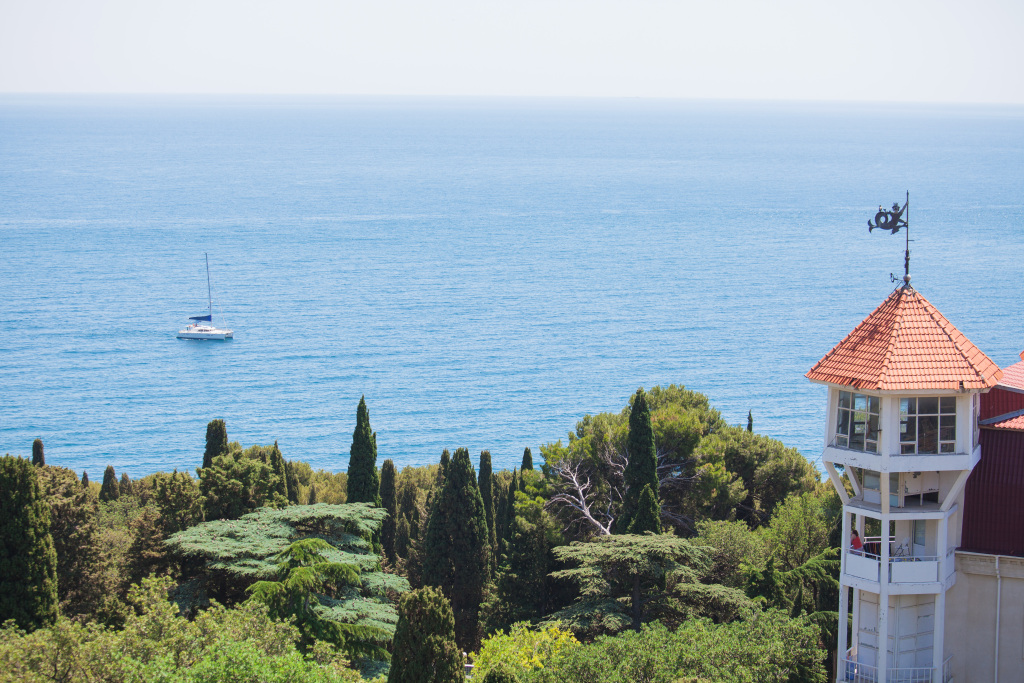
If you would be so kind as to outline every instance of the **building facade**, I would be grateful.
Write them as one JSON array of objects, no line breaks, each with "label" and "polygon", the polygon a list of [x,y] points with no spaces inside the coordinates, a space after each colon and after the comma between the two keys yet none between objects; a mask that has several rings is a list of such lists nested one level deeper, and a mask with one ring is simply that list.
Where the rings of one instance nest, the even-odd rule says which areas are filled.
[{"label": "building facade", "polygon": [[[807,373],[809,380],[827,385],[828,406],[823,465],[843,503],[837,679],[838,683],[945,683],[949,681],[1024,681],[1024,593],[1024,558],[1024,480],[1005,487],[1007,469],[1024,472],[1024,363],[1020,363],[1020,388],[1015,388],[1017,365],[1005,372],[976,347],[908,283],[900,287]],[[1016,636],[1016,659],[987,647],[987,666],[997,678],[983,675],[975,661],[983,650],[975,640],[987,638],[974,622],[985,618],[1007,644]],[[849,613],[852,629],[842,628]]]}]

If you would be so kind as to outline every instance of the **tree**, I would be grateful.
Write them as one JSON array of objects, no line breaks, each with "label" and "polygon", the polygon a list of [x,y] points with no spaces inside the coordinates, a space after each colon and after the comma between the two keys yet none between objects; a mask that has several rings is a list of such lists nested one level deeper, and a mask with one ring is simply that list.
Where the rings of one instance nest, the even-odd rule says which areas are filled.
[{"label": "tree", "polygon": [[424,585],[438,586],[451,602],[456,624],[456,640],[465,651],[474,651],[478,642],[478,614],[489,572],[489,541],[484,506],[467,448],[458,448],[448,468],[443,486],[434,498],[422,546],[422,577]]},{"label": "tree", "polygon": [[381,506],[389,513],[383,523],[381,535],[381,542],[384,553],[392,567],[397,562],[396,547],[397,515],[396,479],[397,475],[396,469],[391,459],[386,459],[382,465],[380,480],[380,494]]},{"label": "tree", "polygon": [[480,457],[480,464],[478,476],[478,486],[484,507],[492,567],[496,564],[497,546],[495,528],[495,512],[493,478],[490,451],[482,450]]},{"label": "tree", "polygon": [[375,626],[346,623],[329,619],[317,609],[321,603],[320,596],[329,597],[342,594],[350,587],[361,586],[359,565],[328,561],[327,554],[335,548],[321,538],[309,538],[294,542],[274,557],[279,561],[276,580],[259,581],[248,588],[252,599],[268,605],[270,617],[284,620],[292,619],[302,634],[302,646],[308,650],[318,641],[326,641],[354,656],[366,656],[380,659],[386,656],[384,646],[392,633]]},{"label": "tree", "polygon": [[521,467],[522,470],[532,470],[534,469],[533,465],[532,454],[530,447],[526,447],[524,450]]},{"label": "tree", "polygon": [[377,454],[376,435],[371,429],[368,411],[364,397],[362,397],[357,408],[356,426],[353,434],[348,471],[347,499],[349,503],[368,502],[380,506],[381,502],[379,490],[380,484],[376,463]]},{"label": "tree", "polygon": [[43,497],[35,467],[28,460],[7,455],[0,459],[0,623],[12,618],[21,629],[32,630],[53,624],[57,617],[58,605],[57,560],[51,535],[49,507]]},{"label": "tree", "polygon": [[270,465],[277,477],[276,492],[284,501],[289,501],[289,494],[286,467],[283,457],[276,440],[274,443],[266,452],[267,456],[267,464]]},{"label": "tree", "polygon": [[113,466],[109,465],[105,469],[102,483],[99,495],[99,500],[103,502],[108,502],[117,500],[120,496],[120,490],[117,478]]},{"label": "tree", "polygon": [[639,535],[649,531],[659,535],[662,531],[660,516],[660,509],[649,484],[644,486],[644,488],[639,500],[637,511],[628,529],[628,533]]},{"label": "tree", "polygon": [[233,519],[264,506],[287,506],[287,499],[281,495],[280,477],[269,462],[269,448],[256,445],[244,450],[230,450],[227,454],[215,457],[211,465],[197,470],[200,480],[200,490],[205,501],[205,516],[206,520],[219,519]]},{"label": "tree", "polygon": [[307,501],[307,505],[314,505],[318,503],[318,494],[316,484],[312,484],[310,487],[308,496]]},{"label": "tree", "polygon": [[753,422],[752,411],[748,409],[747,426],[747,432],[753,432]]},{"label": "tree", "polygon": [[438,476],[436,484],[440,486],[447,473],[450,463],[451,457],[448,449],[444,449],[441,456],[439,464]]},{"label": "tree", "polygon": [[133,490],[132,483],[126,472],[123,472],[120,479],[119,486],[120,495],[128,496],[133,495]]},{"label": "tree", "polygon": [[441,591],[430,586],[405,594],[399,604],[399,619],[393,643],[394,652],[388,677],[388,683],[461,683],[465,681],[464,660],[455,637],[455,619],[452,607]]},{"label": "tree", "polygon": [[290,461],[285,463],[287,495],[290,504],[299,504],[299,480],[295,465]]},{"label": "tree", "polygon": [[153,501],[159,511],[163,533],[168,536],[200,523],[204,522],[204,503],[198,482],[188,473],[174,470],[171,474],[159,473],[153,477]]},{"label": "tree", "polygon": [[229,449],[228,437],[225,422],[221,419],[215,419],[208,423],[206,434],[206,447],[204,452],[203,463],[204,468],[212,466],[214,458],[227,454]]},{"label": "tree", "polygon": [[616,520],[615,528],[621,532],[628,530],[634,516],[638,513],[640,497],[645,486],[650,486],[657,502],[659,485],[658,470],[658,461],[653,428],[645,393],[641,387],[635,394],[629,417],[629,429],[626,446],[627,463],[623,473],[625,488],[621,512]]},{"label": "tree", "polygon": [[36,466],[44,466],[45,464],[44,447],[41,439],[38,438],[33,441],[32,448],[32,464]]},{"label": "tree", "polygon": [[83,488],[88,489],[89,487],[89,480],[88,475],[86,471],[83,471],[81,482]]},{"label": "tree", "polygon": [[[490,681],[496,672],[506,672],[497,678],[498,681],[517,680],[519,676],[528,679],[531,673],[543,668],[553,659],[569,650],[580,647],[580,643],[571,632],[554,625],[539,629],[533,628],[526,622],[518,622],[505,631],[498,632],[484,640],[478,653],[474,655],[473,678],[482,677],[484,681]],[[512,676],[511,680],[503,676]]]},{"label": "tree", "polygon": [[576,566],[551,573],[553,577],[569,580],[578,586],[581,594],[576,603],[551,615],[549,621],[562,621],[578,632],[590,635],[604,632],[614,633],[629,627],[639,631],[643,623],[650,620],[664,607],[668,595],[665,591],[666,581],[679,582],[693,581],[706,569],[707,559],[703,550],[686,539],[665,535],[639,535],[598,536],[586,543],[577,542],[554,549],[555,558]]}]

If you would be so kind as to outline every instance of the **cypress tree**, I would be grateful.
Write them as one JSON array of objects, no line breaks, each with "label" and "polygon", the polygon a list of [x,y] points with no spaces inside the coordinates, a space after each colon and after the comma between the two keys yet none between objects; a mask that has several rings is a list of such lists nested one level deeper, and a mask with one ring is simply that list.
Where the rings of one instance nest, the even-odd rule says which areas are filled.
[{"label": "cypress tree", "polygon": [[104,502],[115,501],[119,498],[120,494],[119,486],[113,466],[109,465],[105,468],[102,484],[99,495],[99,499]]},{"label": "cypress tree", "polygon": [[317,490],[315,484],[311,484],[309,491],[307,502],[308,505],[313,505],[318,503],[317,495]]},{"label": "cypress tree", "polygon": [[386,459],[382,465],[380,480],[380,492],[381,506],[388,512],[388,516],[383,522],[381,532],[381,541],[383,550],[390,564],[394,565],[397,559],[396,552],[397,511],[396,480],[397,473],[392,459]]},{"label": "cypress tree", "polygon": [[628,460],[624,473],[626,490],[620,515],[615,524],[617,533],[625,533],[638,511],[639,500],[644,487],[649,484],[657,502],[659,481],[657,471],[657,456],[651,419],[645,392],[641,387],[635,394],[629,418],[629,431],[627,439],[627,454]]},{"label": "cypress tree", "polygon": [[450,463],[450,454],[448,449],[444,449],[442,453],[439,465],[438,475],[436,483],[440,486],[447,474]]},{"label": "cypress tree", "polygon": [[406,559],[409,557],[409,552],[411,540],[411,532],[409,520],[405,515],[401,515],[396,526],[395,549],[396,556]]},{"label": "cypress tree", "polygon": [[626,533],[638,535],[648,531],[658,534],[663,533],[660,518],[660,509],[649,484],[644,486],[639,500],[637,511]]},{"label": "cypress tree", "polygon": [[379,476],[376,466],[377,451],[375,434],[371,429],[365,397],[362,397],[358,405],[356,425],[351,446],[347,485],[347,503],[361,502],[372,503],[377,506],[381,506]]},{"label": "cypress tree", "polygon": [[28,460],[7,455],[0,459],[0,623],[12,618],[21,629],[30,630],[51,625],[56,621],[58,601],[56,568],[57,560],[50,532],[50,511],[39,484],[36,469]]},{"label": "cypress tree", "polygon": [[398,609],[399,616],[393,642],[393,652],[387,683],[464,683],[465,677],[463,657],[454,637],[455,621],[452,607],[441,591],[427,587],[403,594]]},{"label": "cypress tree", "polygon": [[221,419],[215,419],[208,423],[206,435],[206,447],[204,452],[203,467],[210,467],[214,458],[225,454],[229,451],[228,442],[228,438],[225,421]]},{"label": "cypress tree", "polygon": [[81,480],[83,488],[88,489],[89,487],[89,480],[88,475],[86,471],[83,471],[82,479]]},{"label": "cypress tree", "polygon": [[747,428],[747,432],[753,432],[753,424],[752,411],[748,410]]},{"label": "cypress tree", "polygon": [[525,471],[534,469],[533,465],[532,454],[531,449],[527,446],[524,451],[522,460],[521,469]]},{"label": "cypress tree", "polygon": [[32,448],[32,464],[36,466],[45,466],[45,460],[43,443],[41,439],[38,438],[33,441]]},{"label": "cypress tree", "polygon": [[289,460],[285,465],[287,488],[287,496],[290,504],[299,504],[299,483],[296,471],[294,466]]},{"label": "cypress tree", "polygon": [[285,464],[283,457],[276,440],[267,453],[268,463],[271,467],[277,476],[278,480],[274,491],[279,494],[285,499],[289,500],[288,479]]},{"label": "cypress tree", "polygon": [[123,472],[119,483],[119,490],[121,495],[129,496],[133,494],[133,488],[132,483],[127,473]]},{"label": "cypress tree", "polygon": [[496,564],[496,556],[497,548],[495,526],[495,509],[493,491],[491,453],[487,450],[481,451],[478,478],[478,485],[483,503],[487,528],[492,570]]},{"label": "cypress tree", "polygon": [[422,578],[424,585],[438,586],[451,602],[456,624],[456,641],[464,651],[475,651],[479,643],[478,616],[490,567],[488,534],[484,506],[467,448],[459,448],[449,466],[442,489],[435,496],[422,545]]},{"label": "cypress tree", "polygon": [[512,478],[509,485],[504,502],[505,510],[505,525],[503,532],[502,540],[506,541],[511,535],[515,517],[515,494],[518,490],[517,471],[513,470]]}]

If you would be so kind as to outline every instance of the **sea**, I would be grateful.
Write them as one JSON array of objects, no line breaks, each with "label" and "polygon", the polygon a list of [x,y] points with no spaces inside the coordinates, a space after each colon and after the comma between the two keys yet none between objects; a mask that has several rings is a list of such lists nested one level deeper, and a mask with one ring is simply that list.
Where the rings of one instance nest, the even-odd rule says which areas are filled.
[{"label": "sea", "polygon": [[[1001,367],[1017,361],[1024,346],[1024,112],[1020,107],[590,99],[2,95],[0,104],[0,453],[30,455],[33,438],[43,439],[47,461],[99,477],[107,464],[131,476],[200,466],[208,420],[224,418],[230,438],[246,445],[277,442],[285,455],[334,472],[346,470],[358,401],[365,396],[381,459],[392,458],[399,467],[437,462],[443,448],[488,449],[498,469],[518,466],[524,449],[564,440],[584,414],[621,410],[637,388],[676,383],[706,394],[730,424],[747,424],[818,461],[824,440],[825,390],[803,374],[892,291],[903,274],[906,234],[867,230],[879,206],[910,200],[910,269],[914,286]],[[175,338],[189,317],[207,311],[207,254],[215,324],[235,330],[231,342],[193,342]]]}]

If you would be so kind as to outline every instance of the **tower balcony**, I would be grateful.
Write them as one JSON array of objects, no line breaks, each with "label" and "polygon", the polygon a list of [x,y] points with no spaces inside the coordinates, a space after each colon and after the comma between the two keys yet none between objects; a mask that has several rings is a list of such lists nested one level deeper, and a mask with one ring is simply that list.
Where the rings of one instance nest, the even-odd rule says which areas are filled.
[{"label": "tower balcony", "polygon": [[829,463],[881,472],[957,471],[970,470],[979,462],[981,453],[979,446],[969,452],[926,454],[909,454],[874,452],[839,446],[834,438],[825,448],[822,455],[822,460]]},{"label": "tower balcony", "polygon": [[[887,667],[884,672],[885,676],[884,680],[888,683],[953,683],[951,655],[945,659],[940,671],[937,667]],[[878,666],[864,662],[859,661],[856,647],[848,649],[840,664],[840,673],[836,683],[879,683],[883,680]]]},{"label": "tower balcony", "polygon": [[883,584],[889,595],[908,594],[935,594],[946,591],[955,584],[955,548],[949,549],[944,556],[930,555],[911,555],[904,546],[897,545],[894,538],[889,538],[890,553],[887,561],[883,561],[881,554],[867,551],[867,549],[877,549],[881,541],[880,537],[866,537],[864,549],[858,551],[843,549],[840,584],[875,593],[882,593]]}]

